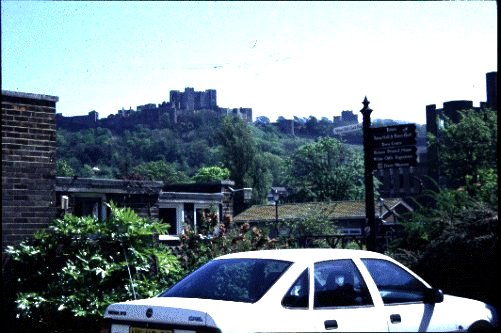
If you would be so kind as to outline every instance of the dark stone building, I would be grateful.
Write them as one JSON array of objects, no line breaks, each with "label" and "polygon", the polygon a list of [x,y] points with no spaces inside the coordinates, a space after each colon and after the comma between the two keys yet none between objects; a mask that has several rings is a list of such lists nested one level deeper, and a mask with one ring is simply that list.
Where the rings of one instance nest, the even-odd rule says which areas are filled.
[{"label": "dark stone building", "polygon": [[136,125],[141,124],[150,128],[157,128],[161,127],[167,123],[176,124],[184,118],[198,112],[212,112],[215,117],[221,117],[227,115],[232,115],[237,116],[247,122],[252,122],[252,108],[222,108],[217,106],[217,92],[213,89],[209,89],[205,91],[196,91],[192,88],[187,87],[184,92],[174,90],[170,91],[170,98],[169,102],[163,102],[159,104],[150,103],[137,106],[136,110],[131,108],[118,110],[117,114],[111,114],[107,118],[99,119],[99,114],[95,111],[88,112],[88,115],[66,117],[61,114],[56,114],[56,123],[58,128],[74,131],[84,129],[101,127],[110,129],[114,131],[120,131],[133,129]]}]

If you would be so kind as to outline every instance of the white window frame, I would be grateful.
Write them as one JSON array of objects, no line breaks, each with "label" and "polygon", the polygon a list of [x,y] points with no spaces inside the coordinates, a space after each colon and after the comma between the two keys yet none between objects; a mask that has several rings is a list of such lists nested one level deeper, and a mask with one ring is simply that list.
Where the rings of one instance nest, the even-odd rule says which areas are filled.
[{"label": "white window frame", "polygon": [[[106,199],[106,195],[101,193],[73,193],[69,196],[73,196],[75,201],[76,198],[89,199],[100,199],[100,203],[99,204],[101,211],[102,222],[107,220],[107,215],[106,204],[104,204],[108,201]],[[99,212],[95,210],[96,206],[93,210],[93,217],[98,218],[99,218]],[[96,208],[99,209],[99,207]]]},{"label": "white window frame", "polygon": [[176,235],[159,235],[159,240],[175,240],[179,239],[178,236],[184,233],[183,222],[184,224],[184,204],[182,203],[179,203],[175,204],[163,204],[159,205],[159,209],[176,209]]}]

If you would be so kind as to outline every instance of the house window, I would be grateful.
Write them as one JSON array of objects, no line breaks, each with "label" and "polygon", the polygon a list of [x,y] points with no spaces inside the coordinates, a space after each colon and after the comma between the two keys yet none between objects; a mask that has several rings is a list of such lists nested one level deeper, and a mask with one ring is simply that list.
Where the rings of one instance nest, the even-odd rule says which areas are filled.
[{"label": "house window", "polygon": [[73,214],[80,217],[91,216],[101,221],[105,220],[107,216],[106,211],[106,206],[104,205],[105,199],[105,195],[98,195],[94,196],[75,196],[73,206]]},{"label": "house window", "polygon": [[159,219],[168,224],[169,224],[168,235],[172,235],[176,236],[182,234],[183,230],[183,223],[185,214],[183,204],[174,204],[170,205],[163,205],[159,207]]},{"label": "house window", "polygon": [[163,221],[165,223],[169,224],[168,233],[170,235],[176,235],[178,234],[177,227],[177,209],[175,208],[162,208],[160,209],[159,210],[159,219]]}]

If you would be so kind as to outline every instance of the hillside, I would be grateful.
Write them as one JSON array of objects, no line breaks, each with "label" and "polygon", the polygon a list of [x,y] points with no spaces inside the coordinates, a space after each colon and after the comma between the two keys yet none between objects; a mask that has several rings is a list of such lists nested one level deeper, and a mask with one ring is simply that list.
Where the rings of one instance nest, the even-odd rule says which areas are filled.
[{"label": "hillside", "polygon": [[[223,117],[210,112],[198,112],[178,119],[176,124],[165,119],[154,128],[140,124],[124,129],[98,127],[75,130],[58,129],[57,136],[58,175],[77,175],[81,177],[130,178],[146,179],[152,176],[145,176],[143,171],[146,164],[156,162],[156,167],[168,168],[171,175],[170,181],[188,182],[198,169],[205,166],[223,166],[221,148],[216,137]],[[334,124],[325,118],[319,120],[311,116],[309,119],[279,120],[276,124],[262,119],[248,125],[255,140],[258,152],[264,156],[270,167],[273,176],[272,183],[276,185],[283,184],[283,172],[287,159],[299,147],[320,137],[333,136]],[[362,152],[362,132],[357,131],[336,138]],[[425,130],[423,126],[418,125],[418,145],[424,145]],[[373,125],[378,126],[396,124],[390,120],[377,121]]]}]

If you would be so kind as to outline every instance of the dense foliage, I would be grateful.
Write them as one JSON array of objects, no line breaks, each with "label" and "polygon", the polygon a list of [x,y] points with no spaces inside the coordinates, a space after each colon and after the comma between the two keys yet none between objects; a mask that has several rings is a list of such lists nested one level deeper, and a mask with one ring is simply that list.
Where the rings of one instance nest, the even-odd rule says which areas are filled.
[{"label": "dense foliage", "polygon": [[[62,176],[101,177],[105,178],[159,180],[169,183],[182,183],[232,179],[236,188],[253,187],[253,203],[263,203],[271,186],[297,187],[296,196],[289,199],[301,198],[301,201],[351,199],[361,197],[360,169],[361,165],[360,153],[332,138],[322,139],[332,134],[332,123],[325,119],[318,121],[313,117],[306,119],[295,118],[297,130],[301,135],[289,135],[262,119],[251,125],[236,116],[221,117],[208,111],[185,116],[179,119],[177,124],[172,124],[166,119],[155,129],[138,124],[134,128],[117,131],[101,128],[86,129],[75,132],[57,129],[57,175]],[[291,166],[303,164],[307,150],[313,150],[318,158],[309,163],[314,165],[322,155],[329,155],[327,163],[312,169],[308,178],[302,179]],[[313,178],[318,178],[317,183],[327,181],[322,188],[315,188],[303,197],[305,187]],[[330,193],[324,191],[327,187],[331,188]]]},{"label": "dense foliage", "polygon": [[289,183],[293,192],[292,196],[296,202],[323,201],[331,201],[363,199],[364,195],[363,178],[363,173],[364,169],[362,155],[351,149],[332,138],[322,138],[315,142],[301,146],[290,158],[289,169]]},{"label": "dense foliage", "polygon": [[496,153],[497,141],[497,112],[483,111],[464,111],[458,123],[447,122],[441,132],[440,141],[434,138],[434,145],[438,145],[440,153],[440,170],[445,177],[441,185],[437,184],[435,189],[428,189],[414,201],[418,208],[401,224],[404,228],[402,235],[392,246],[392,254],[413,268],[432,284],[449,293],[481,300],[499,307],[500,306],[496,291],[499,259],[498,252],[498,183]]},{"label": "dense foliage", "polygon": [[118,208],[111,205],[111,217],[106,221],[100,222],[91,217],[76,217],[68,214],[61,219],[56,219],[48,228],[37,233],[33,239],[24,241],[15,247],[9,246],[6,251],[11,259],[10,268],[15,274],[17,317],[18,331],[64,332],[97,331],[106,306],[114,302],[154,296],[178,280],[183,272],[178,260],[167,247],[155,241],[154,235],[165,233],[167,225],[154,220],[141,218],[129,208]]},{"label": "dense foliage", "polygon": [[404,229],[401,236],[391,246],[390,253],[416,271],[430,283],[435,286],[441,288],[447,293],[481,300],[496,306],[500,305],[495,292],[498,278],[498,222],[497,207],[485,202],[463,190],[442,189],[429,195],[434,198],[434,206],[423,206],[417,209],[402,225]]},{"label": "dense foliage", "polygon": [[192,178],[196,183],[209,183],[217,181],[226,180],[230,179],[230,170],[224,167],[214,166],[209,167],[204,167],[200,168]]},{"label": "dense foliage", "polygon": [[432,145],[437,147],[439,152],[441,163],[441,169],[445,178],[447,186],[452,187],[464,186],[470,181],[477,181],[481,175],[487,171],[496,169],[497,165],[497,113],[490,110],[465,110],[460,113],[461,120],[455,123],[446,118],[444,126],[440,132],[439,138],[431,137]]},{"label": "dense foliage", "polygon": [[231,219],[227,218],[220,224],[216,212],[210,212],[204,215],[201,223],[196,233],[186,225],[184,233],[181,237],[181,248],[179,252],[180,261],[187,272],[192,271],[214,258],[218,256],[230,253],[245,251],[276,248],[278,247],[275,239],[270,239],[267,232],[255,227],[251,227],[247,224],[240,226],[234,225]]}]

